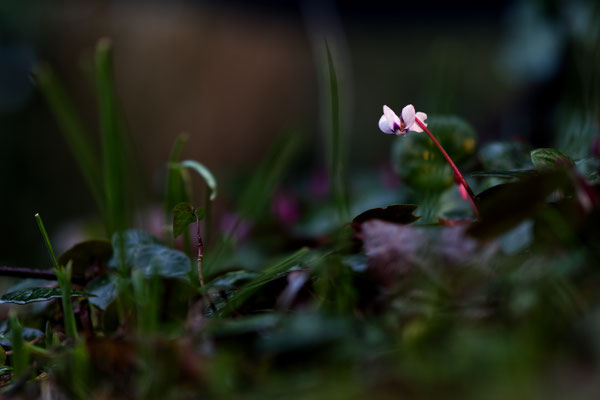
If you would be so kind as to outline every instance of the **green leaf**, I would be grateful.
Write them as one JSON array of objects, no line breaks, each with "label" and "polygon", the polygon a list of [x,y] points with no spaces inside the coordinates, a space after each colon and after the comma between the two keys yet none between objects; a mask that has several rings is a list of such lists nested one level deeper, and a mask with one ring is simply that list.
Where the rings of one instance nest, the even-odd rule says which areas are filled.
[{"label": "green leaf", "polygon": [[121,247],[118,233],[113,236],[113,246],[115,250],[112,258],[109,262],[109,266],[116,267],[121,256],[123,255],[126,263],[135,271],[140,271],[146,276],[152,276],[156,274],[165,277],[187,279],[191,268],[190,260],[184,253],[167,247],[151,235],[142,231],[132,230],[128,230],[123,233],[122,247]]},{"label": "green leaf", "polygon": [[378,219],[389,222],[403,224],[409,224],[421,218],[413,214],[418,206],[413,204],[401,204],[399,205],[391,205],[384,208],[375,208],[363,212],[354,218],[352,222],[356,224],[360,224],[371,219]]},{"label": "green leaf", "polygon": [[213,201],[217,198],[217,183],[215,178],[211,171],[202,164],[194,160],[185,160],[180,163],[181,167],[189,168],[197,172],[205,181],[207,185],[211,192],[210,196],[210,200]]},{"label": "green leaf", "polygon": [[88,299],[90,303],[102,310],[106,310],[111,303],[117,298],[118,293],[115,281],[117,277],[113,274],[105,274],[89,282],[85,290],[93,296]]},{"label": "green leaf", "polygon": [[160,245],[146,245],[137,250],[132,266],[134,270],[140,270],[145,276],[152,276],[155,274],[164,277],[178,278],[187,279],[188,274],[191,270],[191,266],[189,258],[182,252]]},{"label": "green leaf", "polygon": [[106,208],[100,163],[97,156],[97,151],[91,140],[92,136],[84,126],[72,101],[50,67],[46,65],[40,65],[33,72],[34,79],[49,105],[56,119],[62,133],[74,157],[101,214],[105,216]]},{"label": "green leaf", "polygon": [[1,345],[0,347],[0,366],[3,366],[5,364],[6,360],[6,354],[5,350]]},{"label": "green leaf", "polygon": [[138,230],[128,230],[119,235],[115,233],[112,238],[113,252],[113,256],[109,262],[109,267],[116,268],[122,258],[125,263],[131,264],[137,250],[142,246],[161,243],[157,238],[146,232]]},{"label": "green leaf", "polygon": [[533,213],[544,204],[549,195],[559,189],[564,190],[570,185],[568,176],[562,171],[548,171],[514,182],[501,184],[488,189],[477,195],[476,199],[479,205],[480,220],[469,227],[468,233],[480,239],[487,239],[496,237],[516,227],[527,219],[532,217]]},{"label": "green leaf", "polygon": [[[53,288],[40,287],[36,288],[29,288],[7,293],[0,297],[0,303],[9,303],[22,305],[34,302],[46,301],[57,298],[61,298],[62,293],[60,288]],[[84,291],[72,290],[71,293],[71,297],[91,297],[90,293]]]},{"label": "green leaf", "polygon": [[[197,220],[196,215],[196,211],[193,206],[189,203],[179,203],[174,207],[173,212],[173,235],[175,238],[182,234],[186,230],[189,225]],[[202,215],[198,215],[198,219],[202,219]]]},{"label": "green leaf", "polygon": [[91,265],[103,265],[110,257],[112,253],[112,246],[109,240],[88,240],[75,245],[63,253],[58,258],[58,264],[64,266],[71,260],[73,263],[73,271],[76,273],[85,273]]},{"label": "green leaf", "polygon": [[13,369],[12,367],[8,366],[3,366],[1,367],[0,368],[0,375],[3,375],[8,373],[12,371]]},{"label": "green leaf", "polygon": [[531,160],[535,168],[539,170],[545,170],[558,168],[562,166],[569,167],[574,165],[573,161],[570,157],[563,153],[557,150],[550,148],[540,148],[533,150],[530,154]]}]

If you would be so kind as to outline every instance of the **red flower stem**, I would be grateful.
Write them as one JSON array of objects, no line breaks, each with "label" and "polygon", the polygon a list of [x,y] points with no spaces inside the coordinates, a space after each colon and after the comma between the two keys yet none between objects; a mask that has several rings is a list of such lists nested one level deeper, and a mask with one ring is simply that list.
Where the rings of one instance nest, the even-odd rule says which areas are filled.
[{"label": "red flower stem", "polygon": [[458,183],[462,184],[466,190],[469,196],[469,200],[472,208],[476,216],[479,218],[479,213],[476,205],[475,196],[473,192],[461,173],[445,150],[434,136],[423,123],[419,119],[415,117],[415,122],[427,133],[430,138],[438,148],[442,154],[453,170],[455,179]]}]

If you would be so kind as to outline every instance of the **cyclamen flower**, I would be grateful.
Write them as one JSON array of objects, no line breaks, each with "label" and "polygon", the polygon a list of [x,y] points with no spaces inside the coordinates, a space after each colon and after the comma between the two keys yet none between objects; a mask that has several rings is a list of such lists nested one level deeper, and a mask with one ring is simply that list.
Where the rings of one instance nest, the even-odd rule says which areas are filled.
[{"label": "cyclamen flower", "polygon": [[427,114],[420,112],[415,112],[415,108],[411,103],[403,108],[402,112],[400,117],[394,113],[395,112],[385,105],[383,107],[383,114],[380,119],[378,124],[381,131],[386,134],[406,135],[408,131],[419,132],[423,132],[420,126],[415,122],[415,117],[419,119],[426,127],[425,119],[427,119]]}]

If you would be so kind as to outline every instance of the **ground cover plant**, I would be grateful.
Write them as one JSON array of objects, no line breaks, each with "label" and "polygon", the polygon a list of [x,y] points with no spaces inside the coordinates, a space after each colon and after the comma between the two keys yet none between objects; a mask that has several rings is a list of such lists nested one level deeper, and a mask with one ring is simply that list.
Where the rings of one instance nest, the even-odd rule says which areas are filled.
[{"label": "ground cover plant", "polygon": [[[373,191],[374,172],[364,178],[349,175],[340,108],[340,81],[329,43],[325,42],[323,105],[328,134],[325,191],[315,189],[313,176],[298,176],[288,185],[283,183],[303,145],[302,135],[292,132],[280,137],[260,166],[238,189],[230,223],[223,232],[216,228],[214,202],[226,189],[200,160],[181,160],[187,136],[178,137],[165,164],[164,219],[169,222],[156,234],[134,228],[140,203],[134,160],[116,90],[110,41],[102,38],[96,47],[93,67],[102,146],[99,156],[73,101],[50,65],[39,65],[32,76],[61,129],[94,200],[105,235],[83,241],[62,254],[56,254],[42,216],[33,211],[30,223],[38,225],[52,269],[35,269],[1,266],[0,275],[23,278],[0,297],[0,302],[13,305],[7,319],[0,324],[0,384],[3,396],[19,398],[259,399],[526,398],[599,398],[600,390],[596,377],[600,370],[600,225],[599,157],[590,149],[578,160],[552,148],[532,148],[521,142],[490,142],[478,147],[478,136],[471,124],[459,117],[419,112],[411,105],[383,106],[382,115],[373,115],[373,135],[390,134],[389,158],[394,172],[391,188],[396,201],[383,208],[369,208],[365,195],[383,195]],[[193,198],[192,186],[202,186],[202,198]]]}]

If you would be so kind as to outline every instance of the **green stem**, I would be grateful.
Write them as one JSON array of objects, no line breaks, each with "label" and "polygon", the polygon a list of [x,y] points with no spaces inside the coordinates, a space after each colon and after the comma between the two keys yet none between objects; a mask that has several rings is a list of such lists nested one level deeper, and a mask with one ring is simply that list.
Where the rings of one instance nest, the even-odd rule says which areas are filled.
[{"label": "green stem", "polygon": [[35,213],[35,218],[39,227],[41,233],[52,261],[54,268],[57,269],[59,268],[59,265],[51,244],[50,241],[49,237],[45,228],[43,222],[39,213]]},{"label": "green stem", "polygon": [[65,327],[65,331],[68,337],[76,338],[78,337],[72,303],[71,298],[71,287],[72,265],[72,260],[69,261],[66,268],[60,266],[54,252],[48,235],[40,215],[36,212],[35,217],[41,233],[54,266],[54,271],[58,281],[61,291]]}]

